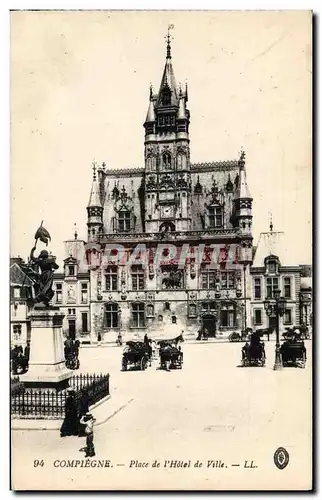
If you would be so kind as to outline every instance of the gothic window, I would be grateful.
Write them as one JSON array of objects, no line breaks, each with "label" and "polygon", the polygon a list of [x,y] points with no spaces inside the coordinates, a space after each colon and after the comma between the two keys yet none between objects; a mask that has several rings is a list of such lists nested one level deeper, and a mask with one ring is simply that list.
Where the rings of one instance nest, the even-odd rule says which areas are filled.
[{"label": "gothic window", "polygon": [[131,226],[131,213],[128,211],[120,211],[118,217],[119,227],[119,231],[122,232],[126,232],[130,230]]},{"label": "gothic window", "polygon": [[147,158],[147,170],[152,171],[150,170],[155,170],[156,161],[155,156],[151,155]]},{"label": "gothic window", "polygon": [[202,284],[202,289],[215,289],[215,280],[216,282],[215,276],[216,276],[214,271],[210,271],[205,269],[203,269],[201,273],[201,277],[202,281],[201,286]]},{"label": "gothic window", "polygon": [[165,307],[164,305],[165,310],[170,310],[170,303],[169,302],[165,302]]},{"label": "gothic window", "polygon": [[139,328],[144,328],[145,326],[145,311],[144,304],[142,303],[132,303],[132,327]]},{"label": "gothic window", "polygon": [[144,282],[144,271],[141,265],[133,265],[131,269],[132,286],[132,290],[144,290],[145,283]]},{"label": "gothic window", "polygon": [[235,275],[234,271],[222,271],[221,274],[221,288],[224,289],[234,289],[235,287]]},{"label": "gothic window", "polygon": [[186,155],[182,153],[179,153],[177,157],[177,166],[178,170],[182,170],[186,169]]},{"label": "gothic window", "polygon": [[221,325],[222,327],[233,328],[236,326],[236,312],[234,304],[228,303],[222,305],[220,315]]},{"label": "gothic window", "polygon": [[117,328],[118,326],[118,305],[113,303],[109,304],[105,304],[105,323],[107,328]]},{"label": "gothic window", "polygon": [[164,170],[168,170],[171,169],[171,156],[169,152],[164,152],[162,156],[162,162],[163,168]]},{"label": "gothic window", "polygon": [[117,280],[118,282],[117,275],[117,266],[108,266],[106,270],[105,277],[105,289],[111,291],[116,291],[117,289]]},{"label": "gothic window", "polygon": [[209,207],[208,209],[209,223],[209,227],[212,228],[219,228],[223,227],[223,207],[219,206],[215,206],[217,207]]},{"label": "gothic window", "polygon": [[266,297],[270,299],[274,297],[274,293],[273,292],[279,288],[279,282],[278,278],[266,278]]}]

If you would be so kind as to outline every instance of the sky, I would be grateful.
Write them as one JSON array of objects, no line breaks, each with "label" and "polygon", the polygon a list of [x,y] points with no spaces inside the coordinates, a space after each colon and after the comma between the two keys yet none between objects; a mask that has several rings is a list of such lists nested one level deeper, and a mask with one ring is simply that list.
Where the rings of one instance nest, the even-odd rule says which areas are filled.
[{"label": "sky", "polygon": [[261,231],[268,231],[271,212],[275,231],[285,231],[288,244],[299,263],[311,263],[312,204],[311,45],[311,19],[309,11],[250,12],[204,11],[185,12],[165,11],[152,12],[64,11],[30,12],[11,12],[11,254],[27,257],[34,242],[34,234],[42,219],[52,238],[50,249],[60,261],[63,257],[63,240],[73,238],[75,222],[80,237],[86,239],[86,211],[91,185],[93,160],[106,163],[108,169],[143,167],[144,137],[143,123],[147,112],[150,83],[158,90],[165,62],[167,26],[172,23],[172,61],[177,82],[188,83],[189,99],[188,105],[191,115],[190,136],[191,162],[237,160],[241,147],[245,149],[248,184],[253,198],[253,232],[255,245]]}]

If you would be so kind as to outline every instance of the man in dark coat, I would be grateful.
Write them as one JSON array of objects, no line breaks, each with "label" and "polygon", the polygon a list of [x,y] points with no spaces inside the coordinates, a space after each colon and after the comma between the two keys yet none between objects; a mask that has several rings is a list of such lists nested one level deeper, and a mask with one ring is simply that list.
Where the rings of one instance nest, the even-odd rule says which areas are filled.
[{"label": "man in dark coat", "polygon": [[85,426],[79,422],[81,421],[81,420],[84,415],[89,412],[90,398],[88,393],[86,389],[83,388],[81,391],[81,396],[79,401],[78,414],[79,424],[78,433],[79,437],[85,436]]},{"label": "man in dark coat", "polygon": [[60,436],[62,437],[69,436],[73,436],[71,435],[77,436],[79,431],[79,423],[78,418],[77,405],[75,395],[75,390],[68,390],[68,395],[66,399],[65,406],[65,417],[62,425],[60,431]]}]

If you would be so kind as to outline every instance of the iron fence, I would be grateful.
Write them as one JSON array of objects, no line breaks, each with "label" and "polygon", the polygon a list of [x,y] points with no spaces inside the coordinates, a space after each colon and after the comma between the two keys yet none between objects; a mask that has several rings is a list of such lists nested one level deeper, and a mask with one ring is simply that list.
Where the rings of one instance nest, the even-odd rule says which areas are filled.
[{"label": "iron fence", "polygon": [[[11,393],[11,413],[12,417],[41,419],[45,418],[52,419],[64,419],[66,399],[68,395],[67,390],[58,392],[51,390],[46,390],[24,389],[22,391],[17,390]],[[75,389],[75,395],[76,403],[78,407],[83,396],[83,391],[85,390],[89,400],[89,405],[91,406],[110,394],[109,389],[109,374],[82,374],[71,377],[70,382],[70,388]],[[15,380],[15,384],[19,384],[24,385],[20,381]]]}]

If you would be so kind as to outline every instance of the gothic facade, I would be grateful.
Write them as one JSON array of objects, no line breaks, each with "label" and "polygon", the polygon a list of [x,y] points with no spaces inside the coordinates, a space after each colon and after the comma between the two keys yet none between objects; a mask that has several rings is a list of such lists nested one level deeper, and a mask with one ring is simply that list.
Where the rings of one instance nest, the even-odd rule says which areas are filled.
[{"label": "gothic facade", "polygon": [[[159,90],[155,93],[151,87],[147,115],[144,124],[144,167],[135,169],[109,170],[104,163],[99,168],[95,165],[90,199],[87,208],[88,243],[87,256],[90,267],[90,300],[92,339],[101,331],[106,339],[114,340],[119,330],[128,337],[140,337],[146,332],[156,338],[176,325],[187,334],[194,333],[202,325],[211,336],[242,327],[250,316],[249,268],[252,258],[252,200],[246,180],[245,152],[237,159],[196,163],[191,161],[189,128],[191,116],[188,107],[188,89],[177,86],[173,69],[170,42],[168,38],[166,60]],[[184,266],[179,265],[183,249],[189,249]],[[138,244],[145,257],[143,261],[132,257],[138,252]]]}]

